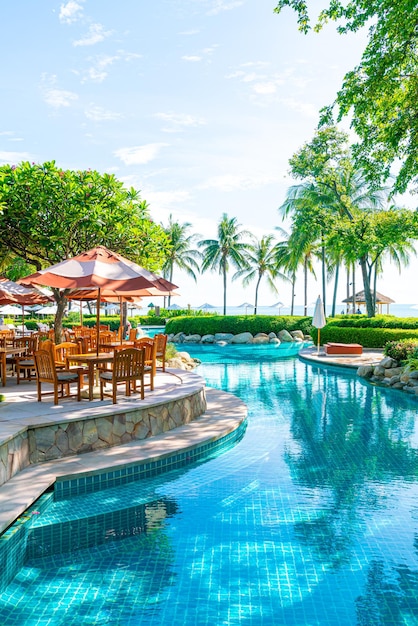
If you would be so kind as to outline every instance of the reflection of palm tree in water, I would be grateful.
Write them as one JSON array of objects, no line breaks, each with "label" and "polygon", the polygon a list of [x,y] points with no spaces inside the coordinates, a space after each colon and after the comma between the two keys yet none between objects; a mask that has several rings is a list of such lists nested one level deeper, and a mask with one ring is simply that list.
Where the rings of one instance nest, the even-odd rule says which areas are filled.
[{"label": "reflection of palm tree in water", "polygon": [[[322,513],[313,520],[308,518],[295,524],[295,531],[300,540],[316,552],[318,558],[334,567],[349,558],[351,542],[358,540],[358,517],[365,501],[373,506],[373,499],[377,501],[381,498],[380,491],[375,491],[375,484],[381,485],[394,477],[405,478],[416,475],[418,468],[418,452],[405,442],[405,433],[410,430],[410,413],[397,406],[389,407],[384,394],[369,385],[362,385],[355,379],[342,379],[337,375],[321,370],[321,387],[317,380],[299,388],[299,394],[291,394],[294,413],[291,427],[293,436],[300,448],[287,451],[286,458],[296,485],[301,488],[302,498],[306,497],[307,489],[315,494],[315,499],[323,501]],[[394,425],[404,437],[393,437]]]}]

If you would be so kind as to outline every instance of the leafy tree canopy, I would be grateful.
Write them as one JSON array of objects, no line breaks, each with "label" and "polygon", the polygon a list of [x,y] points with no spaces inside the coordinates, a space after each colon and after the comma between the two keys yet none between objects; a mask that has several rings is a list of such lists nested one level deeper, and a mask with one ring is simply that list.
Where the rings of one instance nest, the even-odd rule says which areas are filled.
[{"label": "leafy tree canopy", "polygon": [[39,270],[101,244],[125,255],[154,272],[162,266],[169,248],[168,238],[161,227],[151,221],[146,203],[135,189],[127,189],[113,175],[103,174],[93,170],[83,171],[62,170],[53,161],[42,164],[23,162],[17,166],[5,165],[0,167],[0,259],[6,259],[12,254]]},{"label": "leafy tree canopy", "polygon": [[[396,166],[397,174],[393,191],[403,193],[409,188],[416,188],[418,184],[418,118],[417,113],[418,59],[417,53],[418,39],[418,5],[416,0],[351,0],[345,3],[338,0],[329,0],[328,7],[321,12],[313,29],[319,32],[328,21],[335,21],[339,33],[354,32],[365,26],[369,26],[369,37],[360,64],[347,74],[333,104],[322,110],[321,124],[332,124],[335,111],[337,121],[350,114],[352,127],[361,140],[352,147],[357,166],[361,166],[370,181],[378,185],[389,178],[392,166]],[[300,32],[307,33],[311,28],[308,2],[303,0],[280,0],[274,12],[280,13],[285,6],[296,10]]]}]

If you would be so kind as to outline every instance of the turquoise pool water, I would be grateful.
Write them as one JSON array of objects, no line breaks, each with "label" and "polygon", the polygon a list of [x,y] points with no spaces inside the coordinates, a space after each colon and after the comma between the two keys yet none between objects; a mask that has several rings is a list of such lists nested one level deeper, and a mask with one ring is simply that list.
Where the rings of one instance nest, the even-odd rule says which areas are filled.
[{"label": "turquoise pool water", "polygon": [[[101,522],[100,513],[113,513],[114,524],[109,527],[106,543],[45,556],[46,546],[32,546],[32,555],[0,598],[0,625],[43,626],[71,625],[154,626],[166,625],[337,626],[413,625],[418,623],[418,434],[416,426],[418,399],[368,386],[351,373],[316,368],[292,358],[278,359],[278,352],[252,352],[250,356],[235,348],[217,355],[202,348],[193,353],[203,361],[198,370],[212,386],[228,390],[241,397],[249,406],[249,421],[244,437],[232,448],[207,461],[120,488],[107,490],[54,505],[48,514],[75,529],[77,518],[85,518],[85,533],[93,536]],[[55,535],[63,533],[63,526],[57,525]]]}]

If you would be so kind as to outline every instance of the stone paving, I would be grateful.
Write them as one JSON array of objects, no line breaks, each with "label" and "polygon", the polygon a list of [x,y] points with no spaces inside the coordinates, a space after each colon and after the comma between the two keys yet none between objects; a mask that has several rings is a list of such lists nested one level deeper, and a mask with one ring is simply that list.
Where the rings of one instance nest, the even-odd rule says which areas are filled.
[{"label": "stone paving", "polygon": [[299,352],[299,356],[301,360],[324,365],[346,367],[344,368],[356,369],[363,365],[378,365],[383,357],[383,351],[376,349],[363,349],[363,353],[359,355],[340,356],[334,355],[327,355],[321,345],[319,349],[315,346],[310,348],[304,349]]}]

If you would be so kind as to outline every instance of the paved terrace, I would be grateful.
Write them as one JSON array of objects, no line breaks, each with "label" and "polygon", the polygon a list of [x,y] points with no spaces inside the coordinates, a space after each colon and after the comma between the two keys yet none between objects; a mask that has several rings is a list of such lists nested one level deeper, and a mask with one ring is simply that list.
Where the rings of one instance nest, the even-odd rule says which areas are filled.
[{"label": "paved terrace", "polygon": [[198,447],[207,442],[215,441],[235,430],[246,419],[247,413],[246,405],[233,395],[205,387],[204,379],[194,373],[181,370],[169,369],[165,372],[157,373],[154,391],[147,391],[143,401],[136,394],[128,398],[118,394],[118,403],[114,406],[110,399],[78,402],[74,399],[64,399],[55,407],[52,397],[43,398],[41,403],[37,402],[36,383],[23,382],[17,387],[15,378],[8,377],[7,385],[0,390],[6,400],[0,404],[0,444],[11,440],[18,433],[32,427],[57,425],[80,420],[88,420],[117,413],[124,414],[138,408],[158,406],[183,398],[197,389],[204,388],[207,406],[204,413],[189,423],[148,438],[135,440],[125,444],[36,464],[30,465],[16,474],[0,487],[0,533],[18,517],[47,489],[52,485],[57,477],[80,475],[93,472],[98,473],[126,464],[146,462]]}]

